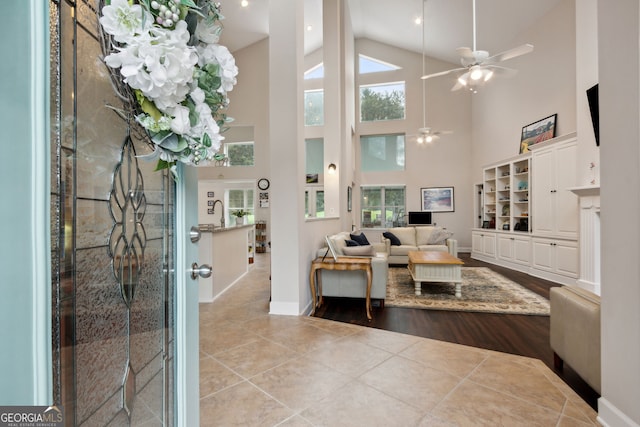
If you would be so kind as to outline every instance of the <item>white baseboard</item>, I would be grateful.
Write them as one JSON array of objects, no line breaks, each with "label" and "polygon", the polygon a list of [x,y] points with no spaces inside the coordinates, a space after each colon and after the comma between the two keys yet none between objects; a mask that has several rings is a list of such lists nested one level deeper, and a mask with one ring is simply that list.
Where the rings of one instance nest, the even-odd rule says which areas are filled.
[{"label": "white baseboard", "polygon": [[292,302],[278,302],[270,301],[270,309],[269,314],[278,315],[285,315],[298,316],[300,315],[299,304]]},{"label": "white baseboard", "polygon": [[629,418],[626,414],[619,410],[618,408],[605,398],[602,397],[598,399],[598,414],[597,421],[604,427],[640,427],[638,423]]}]

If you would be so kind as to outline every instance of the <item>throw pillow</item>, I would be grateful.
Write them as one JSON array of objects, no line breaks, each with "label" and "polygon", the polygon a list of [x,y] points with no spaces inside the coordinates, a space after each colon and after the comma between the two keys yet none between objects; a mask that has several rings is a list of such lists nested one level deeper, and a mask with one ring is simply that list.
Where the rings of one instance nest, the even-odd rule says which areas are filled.
[{"label": "throw pillow", "polygon": [[361,246],[357,241],[349,239],[346,239],[345,242],[346,242],[346,246],[349,247],[357,246]]},{"label": "throw pillow", "polygon": [[446,240],[452,236],[453,236],[453,233],[449,231],[439,228],[435,228],[432,232],[429,238],[428,244],[441,245],[446,244]]},{"label": "throw pillow", "polygon": [[383,232],[383,234],[384,237],[390,240],[390,244],[396,246],[400,246],[401,244],[400,240],[392,233],[387,231]]},{"label": "throw pillow", "polygon": [[362,245],[358,246],[347,246],[342,250],[346,256],[374,256],[375,254],[373,246],[369,245]]},{"label": "throw pillow", "polygon": [[351,239],[355,241],[360,245],[370,245],[370,243],[366,237],[363,233],[358,234],[360,235],[350,234]]}]

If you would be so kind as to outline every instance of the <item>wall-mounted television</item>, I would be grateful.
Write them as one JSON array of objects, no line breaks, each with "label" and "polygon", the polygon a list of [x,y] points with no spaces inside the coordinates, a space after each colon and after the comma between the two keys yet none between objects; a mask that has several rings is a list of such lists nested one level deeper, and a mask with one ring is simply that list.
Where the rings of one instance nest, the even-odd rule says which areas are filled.
[{"label": "wall-mounted television", "polygon": [[596,144],[598,146],[600,145],[599,136],[599,115],[598,84],[588,88],[586,92],[594,131]]},{"label": "wall-mounted television", "polygon": [[410,211],[408,214],[408,223],[411,225],[428,225],[432,224],[432,212],[413,211],[415,212]]}]

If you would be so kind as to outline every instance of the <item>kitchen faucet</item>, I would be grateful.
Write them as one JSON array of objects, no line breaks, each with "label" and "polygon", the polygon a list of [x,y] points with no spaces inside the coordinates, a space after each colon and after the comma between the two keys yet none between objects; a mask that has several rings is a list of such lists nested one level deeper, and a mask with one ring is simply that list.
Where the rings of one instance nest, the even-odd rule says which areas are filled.
[{"label": "kitchen faucet", "polygon": [[220,225],[223,229],[225,226],[224,209],[224,205],[222,201],[223,200],[217,199],[214,202],[212,209],[213,213],[215,213],[215,207],[218,202],[219,202],[222,208],[222,210],[220,222]]}]

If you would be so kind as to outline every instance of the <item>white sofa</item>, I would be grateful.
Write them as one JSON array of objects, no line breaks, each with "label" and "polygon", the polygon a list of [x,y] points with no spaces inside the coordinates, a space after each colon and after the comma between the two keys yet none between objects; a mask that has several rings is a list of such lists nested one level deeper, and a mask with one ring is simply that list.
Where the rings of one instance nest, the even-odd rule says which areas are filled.
[{"label": "white sofa", "polygon": [[389,238],[382,236],[381,239],[385,244],[389,264],[408,264],[408,255],[409,251],[446,251],[457,257],[457,241],[451,238],[452,234],[443,228],[434,226],[410,226],[408,227],[397,227],[388,229],[387,232],[391,233],[398,238],[400,245],[394,245]]},{"label": "white sofa", "polygon": [[[362,271],[349,271],[319,270],[318,274],[322,283],[322,296],[339,297],[366,298],[366,274]],[[372,275],[371,300],[381,300],[381,306],[383,306],[386,293],[388,270],[388,264],[386,246],[383,242],[371,242],[371,248],[372,264]],[[342,232],[330,237],[337,254],[343,256],[356,255],[356,253],[345,253],[346,240],[350,240],[350,232]],[[325,255],[328,257],[332,257],[331,253],[327,253],[327,246],[318,250],[317,255],[321,257]]]}]

